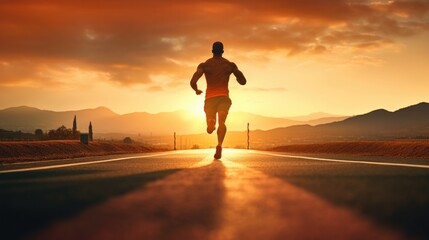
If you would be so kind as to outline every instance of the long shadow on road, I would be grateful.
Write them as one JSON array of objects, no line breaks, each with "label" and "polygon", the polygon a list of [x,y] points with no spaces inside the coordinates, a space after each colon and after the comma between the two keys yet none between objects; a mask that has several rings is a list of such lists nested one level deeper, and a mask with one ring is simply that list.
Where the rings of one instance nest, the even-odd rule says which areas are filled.
[{"label": "long shadow on road", "polygon": [[[17,239],[25,237],[40,229],[45,227],[54,222],[61,219],[67,218],[84,209],[97,204],[111,198],[144,186],[148,183],[164,178],[180,170],[179,169],[173,169],[121,176],[107,176],[94,178],[84,177],[94,173],[99,173],[104,171],[84,170],[75,171],[64,169],[55,170],[17,173],[0,175],[0,230],[3,239]],[[75,176],[71,181],[70,176]]]},{"label": "long shadow on road", "polygon": [[218,161],[207,160],[202,162],[203,166],[184,169],[160,180],[147,184],[144,188],[140,188],[112,199],[82,212],[73,217],[57,223],[37,234],[36,239],[103,239],[103,236],[107,236],[111,239],[208,239],[219,226],[222,220],[222,209],[226,192],[224,184],[225,174],[225,167],[222,162]]}]

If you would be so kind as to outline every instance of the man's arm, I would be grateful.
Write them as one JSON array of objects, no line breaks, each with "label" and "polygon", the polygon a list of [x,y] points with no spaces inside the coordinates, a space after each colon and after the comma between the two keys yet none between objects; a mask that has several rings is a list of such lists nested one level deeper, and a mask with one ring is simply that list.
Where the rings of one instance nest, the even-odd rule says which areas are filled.
[{"label": "man's arm", "polygon": [[204,64],[201,64],[203,63],[199,64],[195,73],[194,73],[190,82],[190,85],[194,91],[195,91],[197,95],[199,95],[203,92],[197,88],[197,82],[201,77],[204,73],[202,65]]},{"label": "man's arm", "polygon": [[243,73],[240,71],[235,63],[231,63],[233,64],[233,73],[236,78],[237,82],[242,85],[245,85],[247,82],[246,78],[245,78]]}]

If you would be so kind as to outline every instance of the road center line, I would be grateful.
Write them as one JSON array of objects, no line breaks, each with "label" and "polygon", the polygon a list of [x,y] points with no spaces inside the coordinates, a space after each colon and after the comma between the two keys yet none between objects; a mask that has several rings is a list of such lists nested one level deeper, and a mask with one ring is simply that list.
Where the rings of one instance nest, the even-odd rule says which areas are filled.
[{"label": "road center line", "polygon": [[102,163],[120,161],[132,159],[143,158],[156,157],[170,155],[179,153],[179,151],[174,151],[176,152],[169,152],[153,154],[146,155],[142,155],[127,157],[116,158],[110,159],[99,160],[84,162],[73,163],[63,164],[44,166],[38,167],[34,167],[18,169],[2,170],[0,173],[10,173],[23,172],[41,170],[52,169],[69,167],[76,166],[95,164]]},{"label": "road center line", "polygon": [[323,158],[313,157],[294,155],[282,154],[278,154],[259,151],[252,151],[255,153],[265,155],[281,157],[288,158],[295,158],[311,160],[322,161],[332,162],[347,163],[362,164],[375,165],[390,166],[401,167],[405,167],[420,168],[429,169],[429,165],[415,164],[399,163],[381,162],[363,161],[355,160],[333,159]]}]

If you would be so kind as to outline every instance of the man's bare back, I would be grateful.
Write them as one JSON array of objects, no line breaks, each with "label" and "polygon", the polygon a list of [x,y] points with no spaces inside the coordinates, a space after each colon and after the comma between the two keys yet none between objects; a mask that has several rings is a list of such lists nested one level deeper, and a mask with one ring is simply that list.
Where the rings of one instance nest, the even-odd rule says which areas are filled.
[{"label": "man's bare back", "polygon": [[219,96],[229,96],[228,84],[230,75],[233,71],[235,64],[231,63],[226,59],[222,57],[214,57],[209,59],[205,62],[200,65],[204,72],[207,84],[206,99],[209,98]]}]

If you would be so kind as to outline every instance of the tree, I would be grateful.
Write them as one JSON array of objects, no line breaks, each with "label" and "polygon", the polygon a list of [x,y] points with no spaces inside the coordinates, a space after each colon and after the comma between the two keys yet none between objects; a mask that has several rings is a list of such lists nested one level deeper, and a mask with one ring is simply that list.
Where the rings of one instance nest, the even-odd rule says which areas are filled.
[{"label": "tree", "polygon": [[[48,133],[49,139],[74,139],[74,137],[72,129],[67,129],[64,125],[55,130],[50,130]],[[80,132],[76,132],[77,136],[79,133]]]},{"label": "tree", "polygon": [[42,129],[36,129],[35,132],[35,137],[40,140],[41,139],[42,139],[44,134],[43,133]]},{"label": "tree", "polygon": [[77,137],[77,125],[76,116],[75,114],[73,122],[73,126],[72,131],[73,137]]},{"label": "tree", "polygon": [[89,133],[89,141],[93,141],[93,133],[92,124],[90,121],[88,133]]},{"label": "tree", "polygon": [[126,144],[130,144],[134,141],[129,137],[125,137],[123,140],[124,143]]}]

